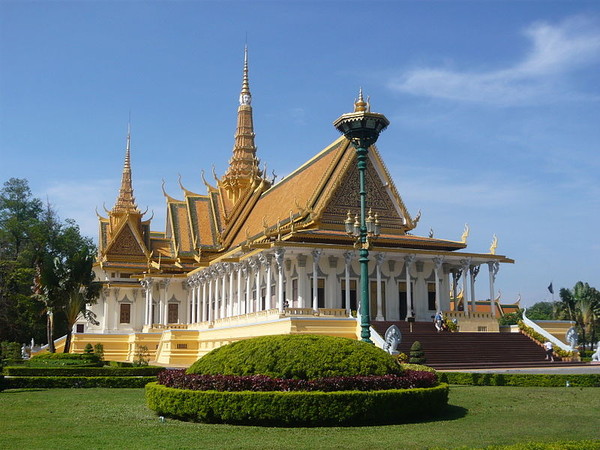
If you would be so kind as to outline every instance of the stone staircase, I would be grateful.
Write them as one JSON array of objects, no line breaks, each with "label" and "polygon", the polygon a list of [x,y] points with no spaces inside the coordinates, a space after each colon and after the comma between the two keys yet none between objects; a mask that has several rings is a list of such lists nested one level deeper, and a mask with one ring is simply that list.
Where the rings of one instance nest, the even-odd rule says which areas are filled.
[{"label": "stone staircase", "polygon": [[553,367],[569,365],[576,365],[581,363],[564,362],[556,357],[554,363],[545,360],[545,352],[543,348],[526,336],[520,333],[452,332],[447,331],[437,332],[432,322],[412,322],[412,331],[409,323],[404,321],[394,322],[387,321],[383,322],[373,321],[372,326],[383,338],[389,326],[394,325],[399,327],[403,338],[397,350],[409,355],[411,346],[416,340],[421,343],[427,360],[426,364],[440,370],[515,367]]}]

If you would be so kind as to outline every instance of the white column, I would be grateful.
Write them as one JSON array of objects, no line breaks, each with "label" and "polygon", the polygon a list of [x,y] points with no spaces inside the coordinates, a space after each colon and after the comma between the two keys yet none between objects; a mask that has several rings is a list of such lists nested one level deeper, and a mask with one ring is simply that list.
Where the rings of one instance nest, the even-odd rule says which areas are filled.
[{"label": "white column", "polygon": [[495,302],[495,293],[494,284],[496,276],[499,270],[499,263],[496,261],[488,261],[489,272],[489,276],[490,298],[490,305],[493,317],[496,318],[496,310],[497,308]]},{"label": "white column", "polygon": [[280,313],[284,313],[284,259],[285,249],[280,247],[279,247],[275,249],[275,259],[277,266],[278,273],[277,286],[277,306]]},{"label": "white column", "polygon": [[253,312],[257,312],[261,310],[261,300],[260,302],[261,294],[261,285],[260,281],[261,269],[261,262],[259,258],[255,259],[255,264],[254,268],[255,272],[255,290],[256,294]]},{"label": "white column", "polygon": [[444,258],[442,257],[434,257],[433,260],[434,266],[435,288],[435,302],[436,312],[441,311],[440,288],[440,280],[439,273],[442,267],[443,262]]},{"label": "white column", "polygon": [[207,299],[208,319],[209,323],[214,321],[213,305],[213,275],[212,271],[210,272],[208,276],[210,277],[207,279],[208,285],[208,295]]},{"label": "white column", "polygon": [[265,255],[266,279],[266,290],[265,309],[269,311],[272,307],[271,302],[272,291],[271,287],[272,267],[272,255]]},{"label": "white column", "polygon": [[322,254],[322,249],[316,249],[311,252],[313,259],[313,266],[312,289],[313,293],[312,298],[312,308],[316,313],[318,310],[318,266],[319,260]]},{"label": "white column", "polygon": [[303,254],[298,254],[296,257],[297,264],[298,280],[298,308],[306,308],[306,303],[307,291],[306,284],[308,280],[306,268],[307,256]]},{"label": "white column", "polygon": [[[145,312],[144,325],[151,325],[151,318],[152,296],[152,278],[146,278],[140,281],[145,290]],[[106,311],[105,313],[105,319],[106,317]],[[106,301],[105,304],[106,306]]]},{"label": "white column", "polygon": [[236,315],[239,315],[238,316],[242,314],[242,288],[243,268],[243,264],[239,263],[236,263],[237,271],[237,296]]},{"label": "white column", "polygon": [[162,284],[163,290],[164,309],[163,316],[163,325],[167,325],[168,323],[168,288],[171,280],[169,279],[164,279],[161,284]]},{"label": "white column", "polygon": [[412,303],[412,290],[411,281],[410,268],[415,259],[415,255],[409,255],[404,258],[405,263],[406,279],[406,291],[407,299],[406,297],[407,307],[407,313],[406,318],[413,318]]},{"label": "white column", "polygon": [[351,263],[354,256],[354,252],[347,251],[343,253],[345,264],[345,301],[346,313],[348,317],[351,317],[351,307],[350,303],[351,299],[350,294],[350,273]]},{"label": "white column", "polygon": [[203,274],[200,278],[202,289],[200,317],[201,322],[206,322],[207,320],[207,313],[206,309],[207,301],[207,279],[205,274]]},{"label": "white column", "polygon": [[461,259],[460,262],[462,267],[463,287],[463,306],[466,316],[470,315],[469,299],[468,292],[470,273],[469,275],[470,269],[471,258],[467,258],[465,259]]},{"label": "white column", "polygon": [[234,291],[234,273],[235,273],[233,264],[227,264],[227,272],[229,276],[229,290],[227,300],[227,317],[233,317]]},{"label": "white column", "polygon": [[381,279],[381,266],[386,256],[382,253],[378,253],[375,257],[376,263],[376,277],[377,283],[376,281],[377,289],[377,311],[375,320],[380,321],[384,321],[385,319],[383,312],[382,286]]},{"label": "white column", "polygon": [[104,332],[108,331],[109,311],[109,304],[110,292],[108,288],[103,288],[102,290],[103,306],[103,319],[102,328],[103,332]]},{"label": "white column", "polygon": [[196,323],[196,305],[197,301],[196,284],[194,277],[192,277],[189,281],[188,283],[191,289],[191,295],[190,314],[189,323]]},{"label": "white column", "polygon": [[226,317],[226,306],[227,298],[226,285],[227,287],[226,281],[227,269],[228,263],[223,263],[219,269],[219,274],[221,278],[222,283],[221,290],[221,295],[220,300],[221,298],[220,311],[220,318]]},{"label": "white column", "polygon": [[471,266],[470,267],[470,289],[471,307],[471,311],[474,312],[476,311],[476,305],[475,284],[476,278],[478,274],[480,269],[480,265],[473,265]]},{"label": "white column", "polygon": [[250,308],[251,298],[251,270],[249,265],[246,265],[245,268],[244,275],[246,284],[245,291],[245,304],[244,313],[247,314],[251,312]]}]

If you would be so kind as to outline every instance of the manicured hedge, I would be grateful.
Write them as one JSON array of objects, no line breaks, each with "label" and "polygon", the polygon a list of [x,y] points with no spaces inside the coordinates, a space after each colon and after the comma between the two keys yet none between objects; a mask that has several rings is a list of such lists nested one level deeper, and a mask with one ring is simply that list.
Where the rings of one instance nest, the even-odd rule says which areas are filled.
[{"label": "manicured hedge", "polygon": [[400,376],[394,375],[372,376],[337,377],[320,378],[311,380],[272,378],[265,375],[250,375],[246,376],[186,374],[184,370],[170,370],[159,373],[158,382],[162,385],[169,387],[194,390],[237,391],[321,391],[325,392],[338,391],[366,391],[421,388],[428,388],[438,385],[436,374],[430,372],[407,370]]},{"label": "manicured hedge", "polygon": [[464,385],[497,386],[545,387],[565,387],[568,381],[570,386],[575,387],[600,387],[600,374],[524,374],[476,373],[452,372],[438,372],[441,381],[445,383]]},{"label": "manicured hedge", "polygon": [[81,377],[107,377],[114,376],[118,377],[135,376],[155,376],[166,368],[154,366],[132,367],[34,367],[13,366],[4,368],[4,374],[11,376],[28,376],[41,377],[45,376],[66,377],[78,376]]},{"label": "manicured hedge", "polygon": [[448,394],[448,385],[444,384],[433,388],[419,389],[374,391],[298,392],[232,392],[198,391],[170,388],[154,383],[146,385],[146,396],[148,407],[160,415],[188,421],[269,426],[350,426],[399,423],[412,421],[434,416],[443,410],[447,406]]},{"label": "manicured hedge", "polygon": [[146,384],[156,381],[156,377],[145,376],[147,377],[11,377],[2,379],[2,388],[7,389],[36,388],[143,388]]},{"label": "manicured hedge", "polygon": [[275,378],[315,379],[323,377],[400,374],[401,370],[393,357],[384,351],[371,344],[347,338],[318,335],[277,335],[258,337],[240,341],[215,349],[198,360],[188,369],[188,373],[223,375],[265,375]]},{"label": "manicured hedge", "polygon": [[46,352],[34,356],[26,362],[26,365],[30,367],[42,367],[57,366],[61,367],[66,366],[80,366],[84,367],[91,366],[96,366],[101,367],[103,363],[98,355],[94,354],[78,353],[50,353]]}]

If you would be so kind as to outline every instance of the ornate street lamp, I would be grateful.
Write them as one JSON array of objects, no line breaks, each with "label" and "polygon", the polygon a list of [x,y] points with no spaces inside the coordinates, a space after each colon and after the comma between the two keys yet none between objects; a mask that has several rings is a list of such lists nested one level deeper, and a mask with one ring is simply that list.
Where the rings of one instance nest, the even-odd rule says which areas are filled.
[{"label": "ornate street lamp", "polygon": [[376,142],[381,132],[389,125],[389,121],[384,115],[370,112],[370,105],[363,101],[362,88],[359,92],[359,97],[355,104],[354,112],[342,115],[333,123],[337,130],[350,140],[356,150],[360,185],[360,223],[357,216],[353,222],[350,213],[344,223],[348,234],[358,237],[361,273],[361,341],[373,343],[370,339],[370,317],[368,267],[369,256],[369,236],[376,237],[379,233],[379,223],[376,214],[374,218],[369,210],[369,217],[366,216],[366,184],[365,179],[369,147]]}]

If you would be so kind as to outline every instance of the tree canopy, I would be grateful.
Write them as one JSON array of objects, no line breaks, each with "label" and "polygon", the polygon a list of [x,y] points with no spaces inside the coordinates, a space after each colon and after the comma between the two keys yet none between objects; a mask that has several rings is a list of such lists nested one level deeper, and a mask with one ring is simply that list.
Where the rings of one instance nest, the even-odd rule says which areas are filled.
[{"label": "tree canopy", "polygon": [[28,342],[33,338],[38,342],[51,342],[58,335],[68,334],[80,314],[88,314],[85,305],[94,302],[98,295],[99,287],[93,280],[92,266],[96,249],[91,239],[81,235],[78,225],[72,220],[61,221],[52,207],[33,197],[26,179],[10,178],[0,191],[0,341]]}]

